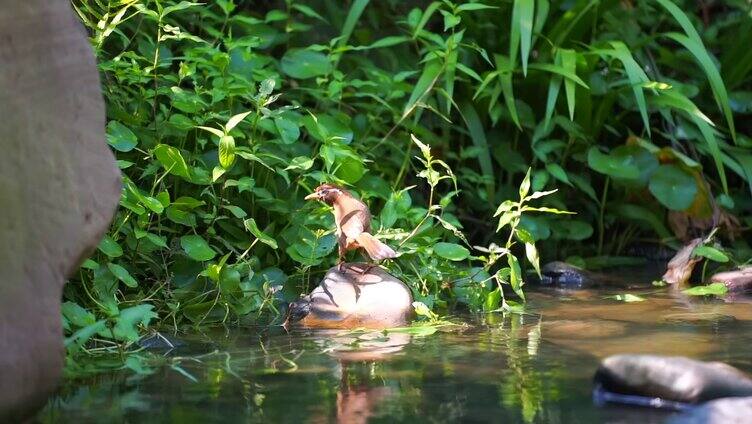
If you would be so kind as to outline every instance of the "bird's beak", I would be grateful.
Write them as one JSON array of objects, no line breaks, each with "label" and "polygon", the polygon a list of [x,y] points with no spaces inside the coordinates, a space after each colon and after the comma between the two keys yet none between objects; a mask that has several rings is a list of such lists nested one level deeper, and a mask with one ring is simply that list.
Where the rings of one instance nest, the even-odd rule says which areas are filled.
[{"label": "bird's beak", "polygon": [[318,194],[319,193],[315,192],[304,197],[305,200],[315,200],[319,198]]}]

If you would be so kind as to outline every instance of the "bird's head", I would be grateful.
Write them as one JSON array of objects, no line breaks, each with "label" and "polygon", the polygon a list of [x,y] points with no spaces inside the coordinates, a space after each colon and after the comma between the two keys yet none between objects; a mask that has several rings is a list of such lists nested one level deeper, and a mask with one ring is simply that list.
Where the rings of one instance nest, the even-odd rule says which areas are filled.
[{"label": "bird's head", "polygon": [[314,192],[306,196],[304,200],[318,200],[326,203],[330,205],[334,204],[340,196],[347,195],[346,191],[339,187],[331,184],[322,184],[315,189]]}]

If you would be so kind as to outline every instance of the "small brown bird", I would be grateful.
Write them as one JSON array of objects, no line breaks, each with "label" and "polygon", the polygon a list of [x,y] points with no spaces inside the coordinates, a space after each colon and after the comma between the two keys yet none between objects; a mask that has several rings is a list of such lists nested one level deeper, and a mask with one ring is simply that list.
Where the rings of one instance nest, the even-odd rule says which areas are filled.
[{"label": "small brown bird", "polygon": [[305,200],[319,200],[333,207],[338,242],[339,260],[338,264],[341,269],[347,251],[359,248],[363,248],[371,259],[375,261],[396,257],[396,252],[370,234],[370,225],[371,215],[367,205],[352,196],[348,191],[331,184],[322,184],[312,193],[306,196]]}]

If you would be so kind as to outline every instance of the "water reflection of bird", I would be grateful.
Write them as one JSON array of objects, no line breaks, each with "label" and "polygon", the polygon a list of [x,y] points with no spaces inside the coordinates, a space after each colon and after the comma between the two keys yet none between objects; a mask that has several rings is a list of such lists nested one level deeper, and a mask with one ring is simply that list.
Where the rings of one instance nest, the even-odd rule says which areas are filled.
[{"label": "water reflection of bird", "polygon": [[371,214],[367,206],[346,190],[332,184],[323,184],[316,188],[314,192],[306,196],[305,200],[319,200],[333,207],[335,220],[337,239],[338,237],[339,265],[341,270],[346,252],[354,249],[363,248],[372,261],[376,261],[396,257],[395,251],[385,244],[374,237],[370,232],[370,226]]}]

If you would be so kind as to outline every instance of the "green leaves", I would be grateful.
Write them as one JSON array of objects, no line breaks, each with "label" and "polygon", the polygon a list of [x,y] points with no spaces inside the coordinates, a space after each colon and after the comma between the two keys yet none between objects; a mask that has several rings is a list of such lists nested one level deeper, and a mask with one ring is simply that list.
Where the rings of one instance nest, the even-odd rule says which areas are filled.
[{"label": "green leaves", "polygon": [[634,179],[638,178],[640,174],[640,170],[632,163],[632,159],[628,156],[614,156],[605,154],[600,152],[597,147],[591,147],[587,155],[588,164],[592,169],[615,178]]},{"label": "green leaves", "polygon": [[212,259],[216,256],[216,252],[211,248],[204,238],[198,235],[187,235],[180,238],[180,245],[189,257],[197,261],[207,261]]},{"label": "green leaves", "polygon": [[114,149],[120,152],[128,152],[132,150],[137,146],[138,142],[136,135],[127,127],[119,122],[115,121],[110,121],[107,126],[107,143]]},{"label": "green leaves", "polygon": [[687,35],[685,36],[675,33],[671,33],[665,34],[670,38],[678,42],[692,54],[698,62],[706,75],[711,86],[716,102],[726,118],[732,138],[736,141],[736,134],[735,127],[728,96],[725,85],[715,64],[705,47],[698,33],[684,12],[670,0],[657,0],[659,4],[665,8],[674,18],[680,25]]},{"label": "green leaves", "polygon": [[218,155],[220,164],[224,169],[229,169],[235,161],[235,142],[233,136],[226,135],[219,138],[219,144]]},{"label": "green leaves", "polygon": [[117,264],[113,263],[108,263],[107,266],[116,278],[121,281],[127,286],[132,288],[138,286],[137,282],[125,268]]},{"label": "green leaves", "polygon": [[655,196],[657,200],[667,208],[673,210],[685,210],[691,205],[698,191],[697,185],[693,176],[685,172],[676,165],[661,165],[652,176],[648,187],[651,193]]},{"label": "green leaves", "polygon": [[693,296],[705,296],[709,295],[722,296],[728,292],[728,288],[722,283],[713,283],[703,286],[696,286],[688,289],[682,290],[682,293]]},{"label": "green leaves", "polygon": [[425,64],[420,77],[413,89],[409,99],[403,109],[402,118],[410,115],[415,108],[417,103],[423,99],[433,88],[439,77],[443,68],[441,62],[437,59],[432,59]]},{"label": "green leaves", "polygon": [[190,180],[190,174],[188,166],[179,150],[174,147],[164,144],[159,144],[153,151],[158,160],[162,165],[164,169],[170,173],[184,178]]},{"label": "green leaves", "polygon": [[110,236],[106,235],[101,241],[97,248],[106,255],[111,258],[115,258],[119,257],[123,255],[123,250],[115,240]]},{"label": "green leaves", "polygon": [[713,261],[721,263],[725,263],[730,260],[728,256],[721,250],[711,246],[705,245],[700,245],[695,248],[691,253],[695,256],[701,256],[709,259]]},{"label": "green leaves", "polygon": [[439,242],[434,245],[433,248],[434,253],[443,258],[453,261],[461,261],[467,259],[470,255],[469,250],[462,246],[454,243]]},{"label": "green leaves", "polygon": [[514,64],[516,60],[516,54],[519,49],[521,55],[523,74],[527,75],[527,65],[529,54],[532,44],[532,34],[534,14],[534,8],[535,0],[514,0],[510,29],[510,51],[509,56]]},{"label": "green leaves", "polygon": [[285,74],[293,78],[300,79],[307,79],[325,75],[332,71],[332,65],[328,57],[322,53],[308,49],[289,49],[280,61],[280,67]]},{"label": "green leaves", "polygon": [[249,218],[243,222],[246,229],[252,233],[258,240],[274,249],[278,248],[277,242],[270,236],[260,230],[257,225],[253,218]]}]

